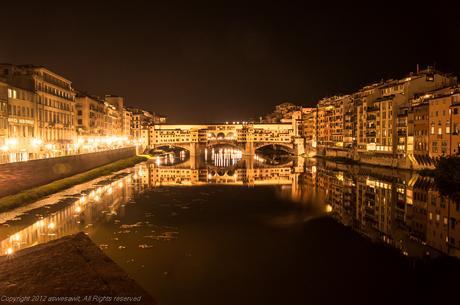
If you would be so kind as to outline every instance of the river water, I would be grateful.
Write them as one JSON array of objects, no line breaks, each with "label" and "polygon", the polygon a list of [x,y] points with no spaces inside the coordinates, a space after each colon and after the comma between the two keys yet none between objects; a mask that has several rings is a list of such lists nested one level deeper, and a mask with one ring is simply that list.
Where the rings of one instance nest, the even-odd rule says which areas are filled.
[{"label": "river water", "polygon": [[445,301],[459,299],[455,289],[460,271],[458,260],[460,253],[460,205],[440,195],[431,180],[409,172],[363,166],[353,166],[300,158],[270,158],[266,156],[244,157],[240,152],[230,148],[211,150],[192,158],[184,153],[157,158],[116,174],[53,196],[26,209],[0,216],[0,252],[11,256],[20,249],[80,231],[86,232],[101,249],[163,305],[190,304],[413,304],[439,304]]}]

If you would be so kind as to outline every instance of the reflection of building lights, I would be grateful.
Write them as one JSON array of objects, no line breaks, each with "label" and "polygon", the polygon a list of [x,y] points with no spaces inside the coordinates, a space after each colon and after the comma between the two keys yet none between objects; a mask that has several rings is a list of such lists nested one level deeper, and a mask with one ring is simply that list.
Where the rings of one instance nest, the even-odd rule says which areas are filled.
[{"label": "reflection of building lights", "polygon": [[39,227],[43,227],[44,225],[44,221],[42,220],[38,220],[36,223],[37,226]]},{"label": "reflection of building lights", "polygon": [[78,206],[75,208],[75,212],[77,213],[81,213],[82,210],[80,206]]},{"label": "reflection of building lights", "polygon": [[55,228],[55,226],[56,226],[54,222],[50,222],[48,225],[48,229],[52,229],[51,230]]},{"label": "reflection of building lights", "polygon": [[109,195],[112,194],[113,190],[112,187],[109,187],[107,191],[107,192]]},{"label": "reflection of building lights", "polygon": [[9,148],[7,145],[4,145],[0,147],[1,150],[6,152],[7,150],[8,152]]},{"label": "reflection of building lights", "polygon": [[209,172],[208,177],[208,179],[212,179],[212,176]]},{"label": "reflection of building lights", "polygon": [[344,176],[342,172],[340,172],[336,174],[336,178],[340,181],[344,181]]},{"label": "reflection of building lights", "polygon": [[12,255],[14,251],[13,248],[9,247],[5,252],[6,255]]},{"label": "reflection of building lights", "polygon": [[326,207],[326,212],[328,213],[332,212],[333,208],[331,205],[327,204]]}]

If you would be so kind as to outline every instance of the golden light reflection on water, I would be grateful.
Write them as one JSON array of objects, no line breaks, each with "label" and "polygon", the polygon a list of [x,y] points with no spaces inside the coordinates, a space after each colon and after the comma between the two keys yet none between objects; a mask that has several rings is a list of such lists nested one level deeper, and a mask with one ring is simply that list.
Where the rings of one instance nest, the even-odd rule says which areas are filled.
[{"label": "golden light reflection on water", "polygon": [[[292,172],[291,167],[240,168],[230,171],[218,171],[214,168],[204,168],[200,170],[207,173],[200,175],[196,175],[196,169],[183,169],[179,170],[175,168],[158,166],[156,161],[148,164],[138,165],[126,176],[89,189],[76,196],[72,202],[59,210],[44,217],[40,216],[35,222],[16,232],[0,242],[0,253],[7,255],[13,255],[18,250],[48,241],[83,230],[87,233],[91,233],[93,223],[99,220],[101,214],[108,216],[118,215],[117,210],[131,199],[133,195],[144,190],[161,185],[185,185],[187,181],[191,185],[218,184],[241,185],[283,185],[290,186],[296,181],[295,176],[299,174]],[[213,159],[217,165],[236,165],[241,159],[241,152],[234,149],[222,149],[215,152]],[[164,236],[154,237],[160,240],[169,240],[171,232],[166,232]]]},{"label": "golden light reflection on water", "polygon": [[81,223],[91,223],[97,218],[97,214],[108,208],[115,209],[129,197],[131,188],[127,185],[130,180],[128,176],[98,187],[96,189],[89,191],[89,194],[82,194],[78,197],[69,205],[48,216],[38,219],[32,224],[17,232],[0,242],[0,253],[7,255],[12,255],[18,250],[55,239],[63,236],[78,232],[82,229]]},{"label": "golden light reflection on water", "polygon": [[[56,211],[36,216],[32,223],[16,231],[13,226],[0,227],[0,255],[12,255],[20,249],[41,243],[83,230],[91,235],[94,224],[122,214],[121,206],[131,203],[134,195],[145,190],[168,186],[197,186],[211,184],[231,185],[251,187],[269,185],[276,185],[277,195],[302,209],[285,215],[278,215],[270,221],[274,225],[281,226],[304,223],[314,217],[328,215],[370,237],[396,247],[408,255],[429,252],[433,249],[460,257],[460,204],[441,196],[430,183],[429,179],[411,175],[382,170],[378,175],[365,171],[365,168],[327,166],[315,163],[305,165],[305,160],[300,158],[289,163],[276,166],[264,164],[261,158],[247,159],[234,149],[226,150],[213,150],[208,150],[209,160],[203,165],[192,159],[185,162],[177,158],[178,164],[173,166],[154,160],[150,163],[136,166],[125,176],[111,180],[84,191],[73,197],[73,201]],[[151,235],[162,240],[161,236]],[[149,246],[139,247],[148,250]],[[435,230],[436,234],[427,234]],[[419,244],[425,248],[419,249]],[[115,223],[121,222],[116,218]]]}]

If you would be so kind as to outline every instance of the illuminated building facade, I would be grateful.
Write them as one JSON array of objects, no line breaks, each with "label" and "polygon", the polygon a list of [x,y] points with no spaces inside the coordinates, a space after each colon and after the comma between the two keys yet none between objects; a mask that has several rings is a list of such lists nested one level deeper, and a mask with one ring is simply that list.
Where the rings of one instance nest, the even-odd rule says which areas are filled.
[{"label": "illuminated building facade", "polygon": [[0,164],[3,163],[8,162],[8,155],[6,141],[7,143],[8,133],[8,85],[0,80]]},{"label": "illuminated building facade", "polygon": [[[154,125],[154,115],[150,112],[139,108],[129,107],[126,109],[132,113],[131,126],[131,134],[134,139],[146,139],[142,136],[143,132],[142,131],[143,129],[148,131],[149,126]],[[148,140],[144,144],[146,145],[148,144]],[[148,139],[148,134],[146,138]]]},{"label": "illuminated building facade", "polygon": [[105,114],[106,116],[104,101],[100,100],[99,98],[90,96],[83,93],[78,93],[76,97],[77,123],[77,129],[79,137],[92,137],[101,136],[105,135],[106,131]]},{"label": "illuminated building facade", "polygon": [[[47,157],[51,157],[69,154],[74,152],[75,148],[73,145],[76,139],[75,110],[75,93],[71,81],[41,66],[25,65],[0,64],[0,74],[5,78],[7,83],[12,87],[32,92],[35,105],[34,109],[34,113],[36,121],[36,127],[35,136],[45,149],[44,154]],[[21,117],[22,115],[22,105],[21,107]],[[12,97],[14,100],[14,91]]]},{"label": "illuminated building facade", "polygon": [[459,105],[460,101],[460,89],[456,88],[449,92],[435,96],[428,101],[429,127],[428,138],[429,156],[433,159],[437,159],[442,156],[453,155],[458,155],[460,147],[459,130],[459,114],[460,109]]},{"label": "illuminated building facade", "polygon": [[[40,158],[46,158],[115,148],[135,144],[132,139],[134,134],[138,140],[141,135],[140,128],[133,121],[133,112],[124,107],[124,97],[109,95],[101,98],[74,90],[70,80],[41,66],[27,65],[0,64],[0,163],[25,161]],[[150,113],[141,109],[137,109],[136,113],[145,113],[149,115],[149,124],[166,122],[166,117]],[[141,118],[142,124],[147,127],[146,120]]]},{"label": "illuminated building facade", "polygon": [[42,141],[37,135],[37,122],[36,118],[37,96],[32,92],[15,87],[9,86],[8,89],[8,139],[6,146],[9,156],[8,161],[11,162],[25,161],[32,159],[38,158],[40,154],[45,153]]},{"label": "illuminated building facade", "polygon": [[[364,87],[357,92],[349,95],[337,96],[320,100],[316,108],[316,117],[310,110],[302,116],[303,126],[302,136],[306,138],[306,151],[314,150],[319,155],[348,157],[360,162],[406,168],[423,167],[433,166],[433,162],[429,158],[455,154],[459,151],[457,133],[451,130],[459,130],[458,115],[454,115],[460,101],[457,94],[445,90],[456,86],[457,78],[447,74],[442,73],[431,68],[419,71],[399,80],[387,80]],[[429,101],[419,102],[422,97],[437,91],[436,98],[432,97]],[[434,129],[436,134],[430,134]],[[316,141],[312,140],[316,134]]]},{"label": "illuminated building facade", "polygon": [[311,154],[315,150],[317,146],[317,119],[318,111],[316,107],[314,108],[302,108],[302,114],[301,125],[299,135],[305,139],[305,150],[307,154]]}]

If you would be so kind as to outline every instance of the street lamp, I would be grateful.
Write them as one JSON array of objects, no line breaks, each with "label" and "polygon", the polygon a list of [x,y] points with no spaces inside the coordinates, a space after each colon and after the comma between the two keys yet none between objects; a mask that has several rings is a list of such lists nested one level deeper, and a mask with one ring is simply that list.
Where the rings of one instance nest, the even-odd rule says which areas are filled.
[{"label": "street lamp", "polygon": [[34,138],[33,140],[32,138],[32,145],[35,146],[40,146],[43,142],[42,140],[38,138]]},{"label": "street lamp", "polygon": [[8,138],[6,141],[6,145],[9,146],[16,146],[18,144],[18,140],[15,138]]}]

